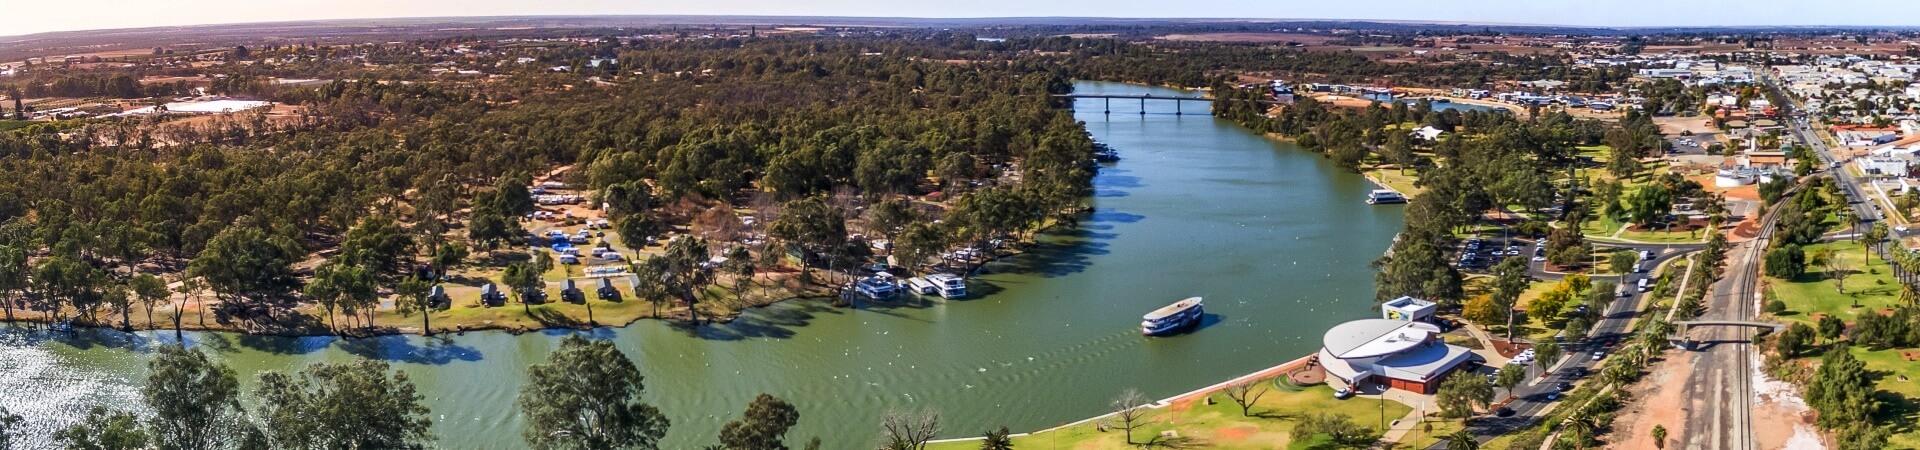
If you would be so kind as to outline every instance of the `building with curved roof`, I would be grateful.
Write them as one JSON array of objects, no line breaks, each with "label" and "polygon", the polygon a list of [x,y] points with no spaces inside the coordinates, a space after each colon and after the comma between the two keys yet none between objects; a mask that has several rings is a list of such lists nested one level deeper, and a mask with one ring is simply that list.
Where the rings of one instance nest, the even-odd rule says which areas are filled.
[{"label": "building with curved roof", "polygon": [[1326,332],[1318,359],[1330,375],[1352,385],[1372,383],[1423,394],[1432,394],[1447,374],[1460,365],[1475,357],[1469,349],[1445,343],[1440,337],[1442,330],[1437,326],[1423,321],[1387,319],[1361,319],[1337,325]]}]

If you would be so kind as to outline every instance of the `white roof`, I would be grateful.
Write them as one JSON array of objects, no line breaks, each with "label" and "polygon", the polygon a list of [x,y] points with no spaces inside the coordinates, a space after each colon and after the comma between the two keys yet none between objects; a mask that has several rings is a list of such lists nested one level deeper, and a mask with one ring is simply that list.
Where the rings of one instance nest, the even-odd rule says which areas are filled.
[{"label": "white roof", "polygon": [[1426,323],[1384,319],[1363,319],[1343,323],[1328,330],[1323,339],[1324,348],[1335,358],[1346,359],[1374,357],[1398,353],[1416,346],[1441,331],[1437,327]]},{"label": "white roof", "polygon": [[1412,381],[1424,381],[1430,379],[1435,375],[1450,369],[1471,358],[1471,351],[1465,348],[1439,342],[1431,342],[1382,359],[1373,365],[1380,370],[1382,375],[1397,379]]}]

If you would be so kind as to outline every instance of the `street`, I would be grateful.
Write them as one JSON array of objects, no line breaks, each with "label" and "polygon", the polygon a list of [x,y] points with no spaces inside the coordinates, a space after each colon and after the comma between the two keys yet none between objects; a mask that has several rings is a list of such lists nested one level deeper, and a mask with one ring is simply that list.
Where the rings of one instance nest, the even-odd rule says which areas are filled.
[{"label": "street", "polygon": [[[1622,342],[1632,337],[1628,332],[1628,327],[1649,295],[1632,288],[1632,283],[1653,273],[1630,273],[1618,279],[1620,286],[1630,294],[1611,303],[1586,340],[1565,344],[1566,363],[1537,383],[1530,380],[1515,387],[1512,400],[1505,407],[1513,410],[1514,414],[1508,417],[1482,416],[1474,419],[1468,430],[1483,439],[1517,431],[1534,424],[1555,401],[1546,400],[1545,395],[1556,390],[1559,382],[1577,383],[1581,379],[1572,375],[1574,367],[1593,369],[1600,363],[1589,356],[1593,351],[1602,349],[1605,342]],[[1656,243],[1617,247],[1638,251],[1645,250],[1655,252],[1653,266],[1657,267],[1675,258],[1692,254],[1702,248],[1703,244],[1657,245]],[[1559,275],[1538,271],[1537,264],[1533,276],[1554,280]],[[1447,445],[1443,442],[1434,444],[1430,449],[1445,449]],[[1547,361],[1539,361],[1543,368],[1552,368]],[[1601,277],[1595,281],[1610,279]]]}]

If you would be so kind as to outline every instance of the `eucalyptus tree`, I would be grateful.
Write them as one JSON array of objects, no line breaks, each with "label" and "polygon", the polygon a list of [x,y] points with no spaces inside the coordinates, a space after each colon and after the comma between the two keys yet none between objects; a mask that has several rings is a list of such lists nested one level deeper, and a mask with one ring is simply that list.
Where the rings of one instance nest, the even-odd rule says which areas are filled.
[{"label": "eucalyptus tree", "polygon": [[264,372],[254,395],[258,398],[260,427],[273,447],[297,449],[425,449],[432,443],[430,410],[421,403],[424,399],[405,372],[392,370],[385,361],[358,360],[346,363],[317,363],[309,366],[296,375],[276,371]]},{"label": "eucalyptus tree", "polygon": [[669,427],[669,421],[658,409],[642,401],[645,390],[644,378],[635,365],[610,342],[569,335],[547,361],[530,367],[528,380],[522,387],[516,402],[528,425],[523,435],[531,448],[546,450],[633,449],[655,449]]},{"label": "eucalyptus tree", "polygon": [[224,364],[215,362],[203,352],[175,344],[162,346],[156,356],[148,363],[149,373],[146,385],[141,388],[142,402],[152,414],[145,423],[154,446],[162,449],[207,450],[225,448],[237,438],[234,432],[244,420],[238,380],[233,369]]}]

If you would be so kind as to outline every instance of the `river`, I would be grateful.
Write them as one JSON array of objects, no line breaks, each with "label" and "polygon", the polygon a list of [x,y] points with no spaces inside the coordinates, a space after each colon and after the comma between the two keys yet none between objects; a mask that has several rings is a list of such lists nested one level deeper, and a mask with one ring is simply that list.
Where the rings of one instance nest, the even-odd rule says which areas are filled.
[{"label": "river", "polygon": [[[1149,102],[1144,116],[1135,102],[1115,102],[1114,114],[1102,115],[1100,102],[1087,101],[1075,111],[1095,137],[1119,150],[1124,159],[1105,168],[1096,179],[1095,213],[1076,230],[1042,236],[1038,250],[989,266],[991,273],[973,280],[974,298],[954,301],[928,300],[842,309],[811,301],[789,302],[750,312],[734,323],[695,328],[652,321],[591,333],[616,342],[647,375],[647,398],[672,420],[665,448],[694,448],[715,442],[717,430],[759,392],[773,393],[796,404],[803,416],[789,441],[821,436],[830,448],[870,448],[878,435],[877,416],[888,407],[933,408],[943,413],[946,437],[970,436],[1000,425],[1024,432],[1096,415],[1121,391],[1134,387],[1155,398],[1170,396],[1304,355],[1316,348],[1323,330],[1340,321],[1371,315],[1372,276],[1366,264],[1382,253],[1402,224],[1402,207],[1364,205],[1368,182],[1309,153],[1206,115],[1175,115],[1173,102]],[[387,359],[413,376],[432,410],[440,446],[448,448],[519,448],[522,424],[512,404],[528,365],[541,362],[567,331],[517,335],[485,331],[429,340],[416,337],[361,339],[257,337],[223,333],[190,333],[190,343],[212,351],[238,371],[249,390],[263,370],[295,370],[307,363],[369,357]],[[27,448],[41,448],[54,428],[76,421],[90,404],[136,406],[146,358],[172,333],[130,335],[98,330],[60,337],[14,332],[0,336],[0,405],[26,417]],[[1209,315],[1198,331],[1166,339],[1138,335],[1140,315],[1186,296],[1205,296]],[[1083,81],[1075,86],[1082,93],[1181,95],[1177,90]]]}]

